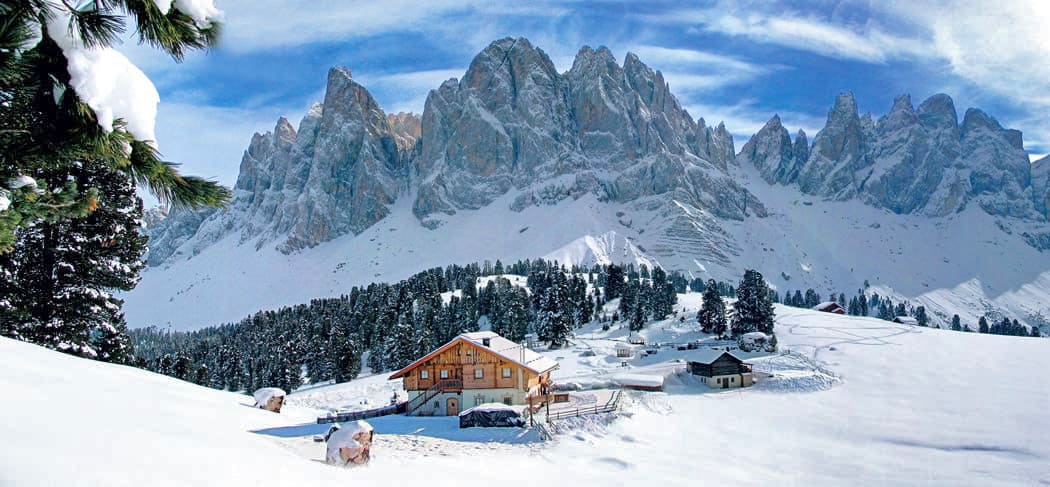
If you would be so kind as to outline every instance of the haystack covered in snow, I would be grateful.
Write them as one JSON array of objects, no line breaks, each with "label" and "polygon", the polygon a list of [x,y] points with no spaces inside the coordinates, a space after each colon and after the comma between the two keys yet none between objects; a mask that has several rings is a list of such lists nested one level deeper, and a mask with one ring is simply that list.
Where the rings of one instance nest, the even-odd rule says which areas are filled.
[{"label": "haystack covered in snow", "polygon": [[287,394],[284,390],[274,387],[266,387],[258,390],[253,393],[256,407],[278,413],[280,413],[285,398]]},{"label": "haystack covered in snow", "polygon": [[373,440],[374,430],[370,424],[362,420],[334,425],[330,428],[326,437],[326,464],[349,466],[367,464],[370,459],[370,448]]},{"label": "haystack covered in snow", "polygon": [[740,349],[745,352],[765,351],[770,352],[776,351],[777,344],[775,336],[765,334],[761,332],[751,332],[741,335],[738,339],[738,345]]},{"label": "haystack covered in snow", "polygon": [[523,427],[525,422],[521,415],[522,408],[499,403],[486,403],[474,407],[459,413],[459,418],[460,428],[479,427]]}]

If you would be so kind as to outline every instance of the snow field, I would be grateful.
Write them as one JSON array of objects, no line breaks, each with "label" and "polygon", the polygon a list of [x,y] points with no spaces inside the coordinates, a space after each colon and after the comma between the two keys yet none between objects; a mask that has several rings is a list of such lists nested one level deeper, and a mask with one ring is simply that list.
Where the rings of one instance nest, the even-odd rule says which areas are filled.
[{"label": "snow field", "polygon": [[[750,389],[711,390],[682,374],[675,348],[661,348],[657,355],[633,359],[626,369],[607,355],[625,330],[583,330],[574,347],[544,353],[563,362],[556,381],[587,380],[598,386],[612,372],[666,373],[666,393],[627,393],[621,414],[555,423],[555,442],[535,443],[518,431],[457,430],[447,418],[386,417],[372,420],[377,432],[373,462],[367,468],[346,470],[322,465],[323,445],[311,441],[318,411],[304,404],[326,405],[325,397],[334,397],[332,404],[387,400],[389,389],[382,376],[367,377],[351,383],[292,392],[282,415],[251,408],[250,397],[207,389],[139,370],[82,360],[3,338],[0,348],[0,387],[12,395],[1,414],[0,485],[239,485],[278,481],[299,485],[320,482],[424,482],[439,486],[457,484],[465,475],[480,482],[513,485],[558,482],[579,485],[620,485],[643,482],[669,486],[726,483],[741,485],[1036,485],[1050,482],[1050,420],[1045,413],[1050,394],[1050,346],[1046,340],[953,332],[777,306],[777,336],[784,353],[751,359],[760,382]],[[649,341],[693,339],[691,317],[683,323],[670,318],[643,331]],[[694,306],[686,294],[679,307]]]}]

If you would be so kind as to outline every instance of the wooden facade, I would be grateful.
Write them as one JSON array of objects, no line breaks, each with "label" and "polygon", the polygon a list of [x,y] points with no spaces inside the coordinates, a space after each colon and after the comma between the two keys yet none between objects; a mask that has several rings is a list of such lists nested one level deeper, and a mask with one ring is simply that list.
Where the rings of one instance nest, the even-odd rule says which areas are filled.
[{"label": "wooden facade", "polygon": [[506,359],[467,340],[453,341],[450,346],[439,349],[438,353],[429,355],[426,360],[408,367],[390,378],[402,377],[405,390],[410,391],[428,390],[444,380],[450,387],[446,390],[459,389],[463,390],[482,389],[518,389],[526,391],[537,385],[543,385],[549,382],[550,371],[538,373]]},{"label": "wooden facade", "polygon": [[747,373],[751,373],[751,367],[740,359],[728,353],[724,353],[711,363],[693,362],[689,362],[689,370],[691,374],[710,377]]},{"label": "wooden facade", "polygon": [[753,377],[751,365],[745,362],[739,357],[728,351],[720,350],[705,350],[696,354],[694,359],[688,361],[688,370],[691,374],[699,376],[702,383],[713,388],[724,388],[747,387],[753,385]]}]

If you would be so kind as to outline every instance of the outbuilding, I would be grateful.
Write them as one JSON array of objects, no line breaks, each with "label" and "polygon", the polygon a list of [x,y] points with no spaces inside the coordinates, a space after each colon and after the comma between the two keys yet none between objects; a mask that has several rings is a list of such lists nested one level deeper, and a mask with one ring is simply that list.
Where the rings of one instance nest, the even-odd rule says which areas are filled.
[{"label": "outbuilding", "polygon": [[708,349],[697,351],[687,357],[689,373],[700,377],[702,383],[712,388],[727,388],[748,387],[753,384],[752,367],[734,352],[721,349]]},{"label": "outbuilding", "polygon": [[617,343],[615,346],[616,357],[621,358],[629,358],[633,357],[634,353],[634,348],[632,345],[624,343]]},{"label": "outbuilding", "polygon": [[610,379],[622,388],[627,389],[646,391],[663,391],[664,387],[664,377],[659,375],[633,374],[617,374]]},{"label": "outbuilding", "polygon": [[892,321],[896,323],[914,326],[918,326],[918,322],[915,318],[908,316],[896,316]]},{"label": "outbuilding", "polygon": [[845,308],[838,303],[833,301],[829,301],[827,302],[823,302],[811,308],[818,311],[842,315],[846,314]]},{"label": "outbuilding", "polygon": [[629,335],[628,339],[628,343],[634,345],[646,345],[646,340],[640,333],[634,332]]}]

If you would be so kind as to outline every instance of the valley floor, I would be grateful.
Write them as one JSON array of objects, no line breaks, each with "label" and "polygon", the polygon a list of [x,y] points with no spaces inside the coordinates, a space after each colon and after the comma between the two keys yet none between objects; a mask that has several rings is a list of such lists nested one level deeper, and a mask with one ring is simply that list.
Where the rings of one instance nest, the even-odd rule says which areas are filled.
[{"label": "valley floor", "polygon": [[[554,442],[537,442],[525,431],[458,430],[445,418],[381,418],[374,421],[377,432],[373,461],[367,468],[343,469],[320,464],[324,446],[310,440],[319,428],[312,420],[325,409],[387,402],[397,385],[380,376],[296,392],[280,416],[252,408],[250,397],[200,387],[136,369],[82,360],[0,338],[0,388],[9,396],[0,410],[0,485],[316,485],[320,483],[461,485],[466,478],[472,483],[510,485],[625,485],[639,482],[656,485],[732,484],[737,485],[1050,485],[1050,417],[1046,414],[1050,399],[1050,341],[915,328],[869,318],[847,317],[777,306],[777,335],[784,353],[752,359],[764,379],[751,389],[712,390],[681,374],[680,352],[671,347],[625,366],[609,355],[626,330],[582,329],[575,347],[548,353],[563,363],[556,380],[600,387],[619,372],[668,375],[665,393],[630,393],[618,418],[559,427]],[[648,341],[686,341],[700,337],[693,324],[670,319],[649,326]]]}]

